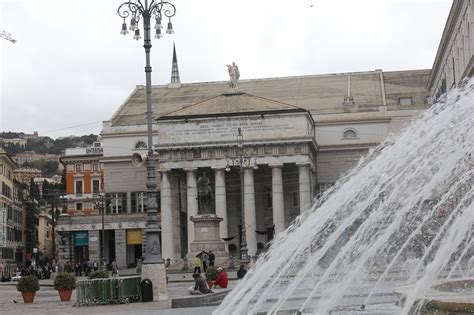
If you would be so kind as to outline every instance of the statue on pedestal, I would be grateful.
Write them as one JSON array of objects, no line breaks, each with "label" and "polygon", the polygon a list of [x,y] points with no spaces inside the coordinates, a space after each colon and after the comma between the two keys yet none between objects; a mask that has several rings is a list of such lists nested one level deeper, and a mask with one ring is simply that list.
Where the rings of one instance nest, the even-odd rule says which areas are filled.
[{"label": "statue on pedestal", "polygon": [[197,197],[198,201],[198,214],[210,214],[213,212],[212,209],[213,191],[210,185],[210,181],[205,172],[203,172],[196,182],[198,195]]}]

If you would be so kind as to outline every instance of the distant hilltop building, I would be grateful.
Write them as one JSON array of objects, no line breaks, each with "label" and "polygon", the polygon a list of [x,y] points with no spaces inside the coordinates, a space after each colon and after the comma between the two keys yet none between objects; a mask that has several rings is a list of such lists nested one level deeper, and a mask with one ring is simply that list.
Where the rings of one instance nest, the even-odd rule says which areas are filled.
[{"label": "distant hilltop building", "polygon": [[29,140],[36,140],[40,138],[39,135],[38,131],[34,131],[34,133],[32,134],[25,134],[21,137],[24,139]]},{"label": "distant hilltop building", "polygon": [[5,147],[7,147],[11,145],[15,145],[20,147],[22,148],[26,148],[27,144],[27,140],[22,138],[14,138],[12,139],[0,138],[3,142]]},{"label": "distant hilltop building", "polygon": [[37,153],[33,151],[24,151],[26,152],[18,153],[14,158],[14,160],[20,165],[25,164],[23,163],[28,162],[30,163],[39,160],[44,159],[48,161],[54,161],[58,162],[59,161],[59,157],[58,155],[50,154],[45,154]]}]

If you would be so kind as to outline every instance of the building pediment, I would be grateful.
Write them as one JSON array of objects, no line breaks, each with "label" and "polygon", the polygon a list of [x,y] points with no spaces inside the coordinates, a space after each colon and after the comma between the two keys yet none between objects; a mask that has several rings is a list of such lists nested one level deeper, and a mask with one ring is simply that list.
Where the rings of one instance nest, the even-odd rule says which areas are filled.
[{"label": "building pediment", "polygon": [[168,120],[183,119],[201,117],[232,116],[246,114],[248,115],[253,114],[259,115],[267,113],[301,112],[308,112],[305,109],[292,105],[270,99],[249,94],[242,92],[235,92],[231,93],[224,93],[179,110],[170,113],[157,119],[160,120]]}]

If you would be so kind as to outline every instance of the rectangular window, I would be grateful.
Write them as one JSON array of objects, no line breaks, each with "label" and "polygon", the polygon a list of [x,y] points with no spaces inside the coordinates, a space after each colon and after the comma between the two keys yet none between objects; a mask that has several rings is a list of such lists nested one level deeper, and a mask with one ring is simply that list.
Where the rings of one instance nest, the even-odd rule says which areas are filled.
[{"label": "rectangular window", "polygon": [[132,192],[131,195],[131,202],[132,200],[131,211],[133,213],[137,213],[146,212],[147,206],[147,199],[146,192]]},{"label": "rectangular window", "polygon": [[93,180],[92,182],[93,194],[99,194],[100,192],[100,181],[98,180]]},{"label": "rectangular window", "polygon": [[83,165],[79,163],[77,164],[75,164],[75,170],[77,173],[81,173],[83,169]]},{"label": "rectangular window", "polygon": [[76,195],[82,195],[83,191],[83,187],[82,183],[84,182],[78,180],[78,181],[75,182],[75,191]]},{"label": "rectangular window", "polygon": [[115,214],[126,213],[127,211],[127,206],[126,204],[127,200],[126,193],[111,193],[106,195],[106,213],[109,214]]},{"label": "rectangular window", "polygon": [[81,203],[76,203],[76,211],[82,211],[83,209],[83,204]]},{"label": "rectangular window", "polygon": [[99,163],[95,162],[93,163],[92,164],[92,171],[95,172],[99,172]]}]

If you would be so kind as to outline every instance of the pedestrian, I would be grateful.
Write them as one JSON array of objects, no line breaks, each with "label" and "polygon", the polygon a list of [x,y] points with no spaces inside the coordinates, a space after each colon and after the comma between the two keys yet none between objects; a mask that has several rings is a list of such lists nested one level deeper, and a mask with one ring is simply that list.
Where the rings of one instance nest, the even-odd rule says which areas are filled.
[{"label": "pedestrian", "polygon": [[88,276],[92,270],[93,266],[93,263],[88,259],[86,264],[87,266],[87,273],[86,275]]},{"label": "pedestrian", "polygon": [[216,288],[218,286],[222,288],[227,288],[228,284],[228,276],[227,274],[222,267],[218,267],[217,270],[218,274],[216,279],[214,282],[214,286],[212,287]]},{"label": "pedestrian", "polygon": [[201,253],[201,259],[203,267],[203,271],[206,272],[207,268],[207,267],[209,264],[209,257],[207,252],[203,251]]},{"label": "pedestrian", "polygon": [[114,259],[111,264],[112,268],[112,277],[118,276],[118,271],[117,264],[115,260],[116,259]]},{"label": "pedestrian", "polygon": [[209,266],[214,266],[215,262],[215,256],[213,252],[211,251],[209,251]]},{"label": "pedestrian", "polygon": [[194,260],[194,264],[195,266],[193,274],[200,274],[201,272],[201,268],[202,262],[199,256],[196,256]]},{"label": "pedestrian", "polygon": [[244,265],[240,265],[240,267],[238,271],[237,272],[237,278],[240,279],[244,278],[244,276],[245,276],[247,272],[245,268],[244,269]]},{"label": "pedestrian", "polygon": [[97,261],[94,261],[93,264],[93,269],[94,271],[98,271],[98,265]]},{"label": "pedestrian", "polygon": [[142,258],[138,258],[137,260],[136,267],[136,272],[137,274],[141,274],[142,268]]}]

